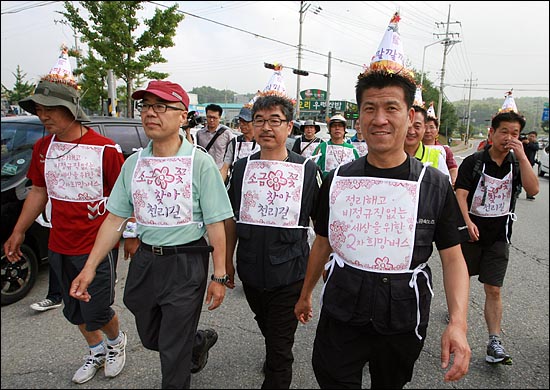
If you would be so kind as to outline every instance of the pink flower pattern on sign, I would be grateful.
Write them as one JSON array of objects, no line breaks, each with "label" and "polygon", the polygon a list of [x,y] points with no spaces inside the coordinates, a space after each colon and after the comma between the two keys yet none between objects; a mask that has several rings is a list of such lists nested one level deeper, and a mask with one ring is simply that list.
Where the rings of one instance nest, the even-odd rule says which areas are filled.
[{"label": "pink flower pattern on sign", "polygon": [[268,177],[266,184],[270,187],[275,191],[279,191],[281,187],[287,184],[287,179],[283,177],[283,172],[280,170],[275,170],[277,171],[273,171],[269,172]]},{"label": "pink flower pattern on sign", "polygon": [[161,187],[162,189],[166,189],[168,183],[172,183],[174,180],[174,176],[170,174],[169,175],[169,171],[168,167],[163,167],[160,169],[155,168],[152,173],[152,177],[154,177],[155,184]]}]

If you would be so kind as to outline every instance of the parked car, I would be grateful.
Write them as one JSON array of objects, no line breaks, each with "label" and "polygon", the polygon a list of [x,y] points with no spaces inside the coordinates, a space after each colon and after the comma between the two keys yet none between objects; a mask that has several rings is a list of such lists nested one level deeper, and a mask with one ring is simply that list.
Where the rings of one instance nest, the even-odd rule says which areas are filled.
[{"label": "parked car", "polygon": [[539,150],[538,158],[539,162],[538,167],[538,174],[541,178],[542,177],[546,174],[546,175],[550,175],[549,170],[549,151],[550,145],[547,144],[544,149]]},{"label": "parked car", "polygon": [[[11,304],[23,298],[32,288],[36,280],[39,265],[47,261],[49,229],[35,221],[26,233],[24,242],[21,247],[23,257],[19,262],[11,264],[4,255],[3,244],[10,236],[21,211],[23,204],[32,184],[26,176],[30,163],[33,147],[36,141],[46,134],[44,127],[37,116],[14,116],[1,118],[1,214],[0,235],[2,247],[1,252],[1,305]],[[125,158],[132,154],[136,149],[147,145],[148,141],[142,126],[141,120],[125,118],[92,116],[85,125],[110,138],[121,146]],[[41,218],[49,223],[48,218],[44,213]]]}]

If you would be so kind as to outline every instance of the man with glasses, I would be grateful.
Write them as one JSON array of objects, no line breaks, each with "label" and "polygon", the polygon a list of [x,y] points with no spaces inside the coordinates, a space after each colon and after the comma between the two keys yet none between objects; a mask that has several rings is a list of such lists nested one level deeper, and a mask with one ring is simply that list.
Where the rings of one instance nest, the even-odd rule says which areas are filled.
[{"label": "man with glasses", "polygon": [[235,162],[229,189],[229,194],[233,207],[235,218],[226,221],[227,248],[226,267],[229,277],[228,288],[235,288],[235,269],[233,263],[233,253],[238,242],[236,257],[237,269],[248,304],[255,315],[255,319],[265,340],[266,354],[263,369],[265,376],[262,388],[289,388],[292,380],[293,349],[294,337],[298,322],[293,313],[294,306],[298,299],[305,274],[307,258],[309,254],[308,229],[311,220],[315,214],[314,208],[321,179],[314,161],[286,149],[286,140],[292,129],[293,102],[278,94],[259,96],[252,108],[254,132],[254,138],[261,147],[260,151]]},{"label": "man with glasses", "polygon": [[[116,182],[107,205],[109,214],[102,225],[94,246],[82,271],[73,281],[70,291],[72,297],[88,302],[91,298],[87,288],[94,278],[96,268],[105,254],[120,238],[123,226],[130,217],[136,217],[137,233],[142,241],[130,264],[124,294],[124,303],[134,315],[138,332],[144,347],[159,352],[161,358],[162,388],[189,388],[194,342],[207,280],[209,255],[212,251],[213,265],[212,282],[207,286],[206,301],[209,311],[218,308],[225,297],[225,244],[224,220],[233,215],[225,188],[212,158],[179,135],[179,128],[187,121],[188,95],[179,85],[168,81],[151,81],[146,89],[135,91],[131,98],[142,99],[139,105],[143,127],[151,140],[147,147],[127,159]],[[208,234],[209,244],[203,237]]]},{"label": "man with glasses", "polygon": [[206,125],[203,129],[198,130],[196,134],[197,144],[205,149],[213,158],[221,174],[224,161],[224,156],[228,145],[233,138],[233,134],[229,128],[221,124],[220,121],[223,111],[222,107],[216,104],[209,104],[206,108]]}]

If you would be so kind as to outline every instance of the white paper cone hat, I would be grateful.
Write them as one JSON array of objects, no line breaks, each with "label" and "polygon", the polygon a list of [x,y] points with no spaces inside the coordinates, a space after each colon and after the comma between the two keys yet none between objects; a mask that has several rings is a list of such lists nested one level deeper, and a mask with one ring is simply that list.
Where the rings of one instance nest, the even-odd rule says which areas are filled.
[{"label": "white paper cone hat", "polygon": [[48,75],[44,76],[42,80],[66,84],[78,89],[77,85],[76,80],[73,74],[71,65],[69,59],[67,46],[63,44],[61,47],[61,52],[55,64],[51,69]]},{"label": "white paper cone hat", "polygon": [[424,102],[422,96],[422,90],[421,86],[417,86],[415,93],[413,104],[414,105],[421,107],[424,107]]},{"label": "white paper cone hat", "polygon": [[274,71],[269,80],[266,86],[262,91],[257,93],[250,102],[245,105],[247,107],[252,107],[255,101],[261,96],[273,95],[277,95],[282,97],[292,102],[293,106],[295,103],[295,99],[293,99],[288,96],[286,88],[283,77],[281,72],[283,68],[282,64],[275,63]]},{"label": "white paper cone hat", "polygon": [[376,53],[372,58],[369,66],[365,72],[358,77],[361,77],[372,72],[382,72],[388,74],[399,74],[414,81],[414,76],[413,72],[405,67],[405,57],[402,43],[400,35],[398,31],[398,23],[400,20],[400,16],[398,12],[395,12],[391,19]]},{"label": "white paper cone hat", "polygon": [[499,109],[499,113],[502,112],[514,111],[514,112],[518,113],[518,110],[514,99],[512,95],[512,90],[511,90],[507,92],[505,96],[505,100],[500,110]]},{"label": "white paper cone hat", "polygon": [[437,119],[437,118],[434,107],[434,103],[432,102],[431,101],[429,108],[427,110],[427,116],[433,118]]}]

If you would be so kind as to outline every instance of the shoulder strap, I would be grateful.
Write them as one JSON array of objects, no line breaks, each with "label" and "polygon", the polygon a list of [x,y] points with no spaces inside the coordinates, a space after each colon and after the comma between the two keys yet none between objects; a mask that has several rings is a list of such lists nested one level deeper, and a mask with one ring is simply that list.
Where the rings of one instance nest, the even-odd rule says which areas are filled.
[{"label": "shoulder strap", "polygon": [[[313,139],[309,141],[307,145],[303,148],[301,148],[300,153],[301,156],[305,150],[314,142],[317,140],[317,137],[314,137]],[[301,138],[300,142],[302,140]]]},{"label": "shoulder strap", "polygon": [[221,134],[227,130],[227,128],[223,126],[216,131],[216,133],[205,148],[206,151],[208,152],[216,140]]},{"label": "shoulder strap", "polygon": [[481,176],[482,172],[481,170],[482,160],[482,152],[476,152],[476,159],[473,170],[474,176],[474,177],[479,176]]}]

